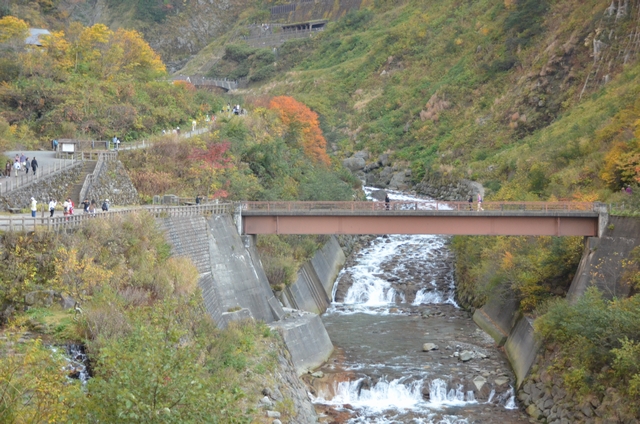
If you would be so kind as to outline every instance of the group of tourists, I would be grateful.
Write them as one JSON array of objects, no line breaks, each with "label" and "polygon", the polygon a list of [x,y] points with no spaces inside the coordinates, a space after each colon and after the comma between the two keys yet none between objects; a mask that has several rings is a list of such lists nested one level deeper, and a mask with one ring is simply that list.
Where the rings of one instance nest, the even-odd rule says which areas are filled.
[{"label": "group of tourists", "polygon": [[[232,107],[231,106],[228,102],[226,110],[228,114],[234,113],[232,114],[237,115],[246,115],[246,110],[243,108],[238,104]],[[222,113],[225,111],[223,110],[220,112]]]},{"label": "group of tourists", "polygon": [[17,154],[12,164],[11,160],[7,160],[4,171],[4,177],[9,178],[13,172],[14,176],[17,177],[20,171],[24,169],[27,175],[29,174],[29,170],[32,169],[32,175],[36,176],[36,171],[38,167],[38,163],[35,157],[31,158],[27,157],[23,154]]},{"label": "group of tourists", "polygon": [[[67,220],[70,216],[74,214],[75,203],[68,197],[62,204],[63,214]],[[97,201],[85,199],[82,203],[84,213],[95,216],[97,208]],[[58,201],[56,199],[50,198],[48,205],[50,215],[49,216],[50,218],[54,216],[55,211],[58,205]],[[31,216],[35,219],[37,210],[37,200],[31,196],[30,203]],[[107,212],[110,206],[109,199],[105,199],[101,206],[101,211]]]}]

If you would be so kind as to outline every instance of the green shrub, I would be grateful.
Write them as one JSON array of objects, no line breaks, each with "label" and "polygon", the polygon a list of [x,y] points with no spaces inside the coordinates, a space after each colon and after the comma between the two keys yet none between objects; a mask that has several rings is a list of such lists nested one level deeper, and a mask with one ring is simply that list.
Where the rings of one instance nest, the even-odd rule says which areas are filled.
[{"label": "green shrub", "polygon": [[575,302],[571,304],[565,300],[556,300],[547,305],[545,314],[535,321],[536,333],[545,338],[548,343],[556,347],[559,353],[553,370],[563,376],[566,385],[583,395],[590,394],[603,395],[606,387],[612,387],[629,397],[628,405],[637,413],[640,394],[637,390],[637,383],[640,379],[638,364],[640,359],[640,296],[623,299],[606,300],[596,287],[590,287],[584,295]]}]

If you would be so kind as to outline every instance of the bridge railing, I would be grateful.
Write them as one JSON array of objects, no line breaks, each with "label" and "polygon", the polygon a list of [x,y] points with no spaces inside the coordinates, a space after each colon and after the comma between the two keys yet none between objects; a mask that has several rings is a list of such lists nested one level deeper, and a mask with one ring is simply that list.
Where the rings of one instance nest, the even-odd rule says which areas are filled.
[{"label": "bridge railing", "polygon": [[186,206],[145,206],[123,209],[118,209],[105,212],[100,211],[94,214],[84,213],[76,215],[47,217],[0,217],[0,231],[61,231],[67,228],[73,227],[92,220],[99,219],[114,219],[115,217],[143,211],[150,213],[156,218],[179,217],[188,217],[206,215],[218,215],[232,213],[235,206],[231,203],[209,203],[200,205]]},{"label": "bridge railing", "polygon": [[[315,212],[338,211],[348,212],[395,211],[426,210],[435,211],[477,211],[477,203],[449,201],[392,201],[388,203],[382,201],[340,202],[280,202],[276,201],[262,202],[242,202],[243,211],[284,212]],[[579,211],[588,212],[595,211],[595,203],[589,202],[482,202],[483,211],[501,211],[544,212],[575,212]]]}]

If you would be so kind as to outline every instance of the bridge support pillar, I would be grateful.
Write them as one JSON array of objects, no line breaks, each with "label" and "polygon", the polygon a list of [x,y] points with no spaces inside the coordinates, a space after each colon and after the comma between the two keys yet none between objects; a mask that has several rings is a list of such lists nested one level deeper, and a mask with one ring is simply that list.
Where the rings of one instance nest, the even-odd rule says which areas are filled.
[{"label": "bridge support pillar", "polygon": [[243,210],[242,204],[239,203],[235,205],[234,218],[235,224],[239,235],[243,235],[243,227],[242,208]]},{"label": "bridge support pillar", "polygon": [[593,210],[599,214],[598,221],[598,237],[602,237],[605,231],[608,224],[609,216],[609,212],[608,205],[603,203],[596,203]]}]

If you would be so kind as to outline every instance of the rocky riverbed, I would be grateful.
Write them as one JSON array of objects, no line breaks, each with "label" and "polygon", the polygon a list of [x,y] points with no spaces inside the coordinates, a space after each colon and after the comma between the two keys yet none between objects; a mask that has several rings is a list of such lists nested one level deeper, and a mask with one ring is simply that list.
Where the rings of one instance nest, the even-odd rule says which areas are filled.
[{"label": "rocky riverbed", "polygon": [[504,355],[495,345],[492,339],[475,325],[469,314],[458,307],[454,299],[453,258],[447,247],[448,238],[436,236],[393,236],[375,237],[366,245],[350,256],[335,288],[333,307],[322,317],[336,350],[330,361],[317,372],[306,377],[322,422],[335,423],[522,423],[530,421],[516,403],[513,388],[515,380]]}]

